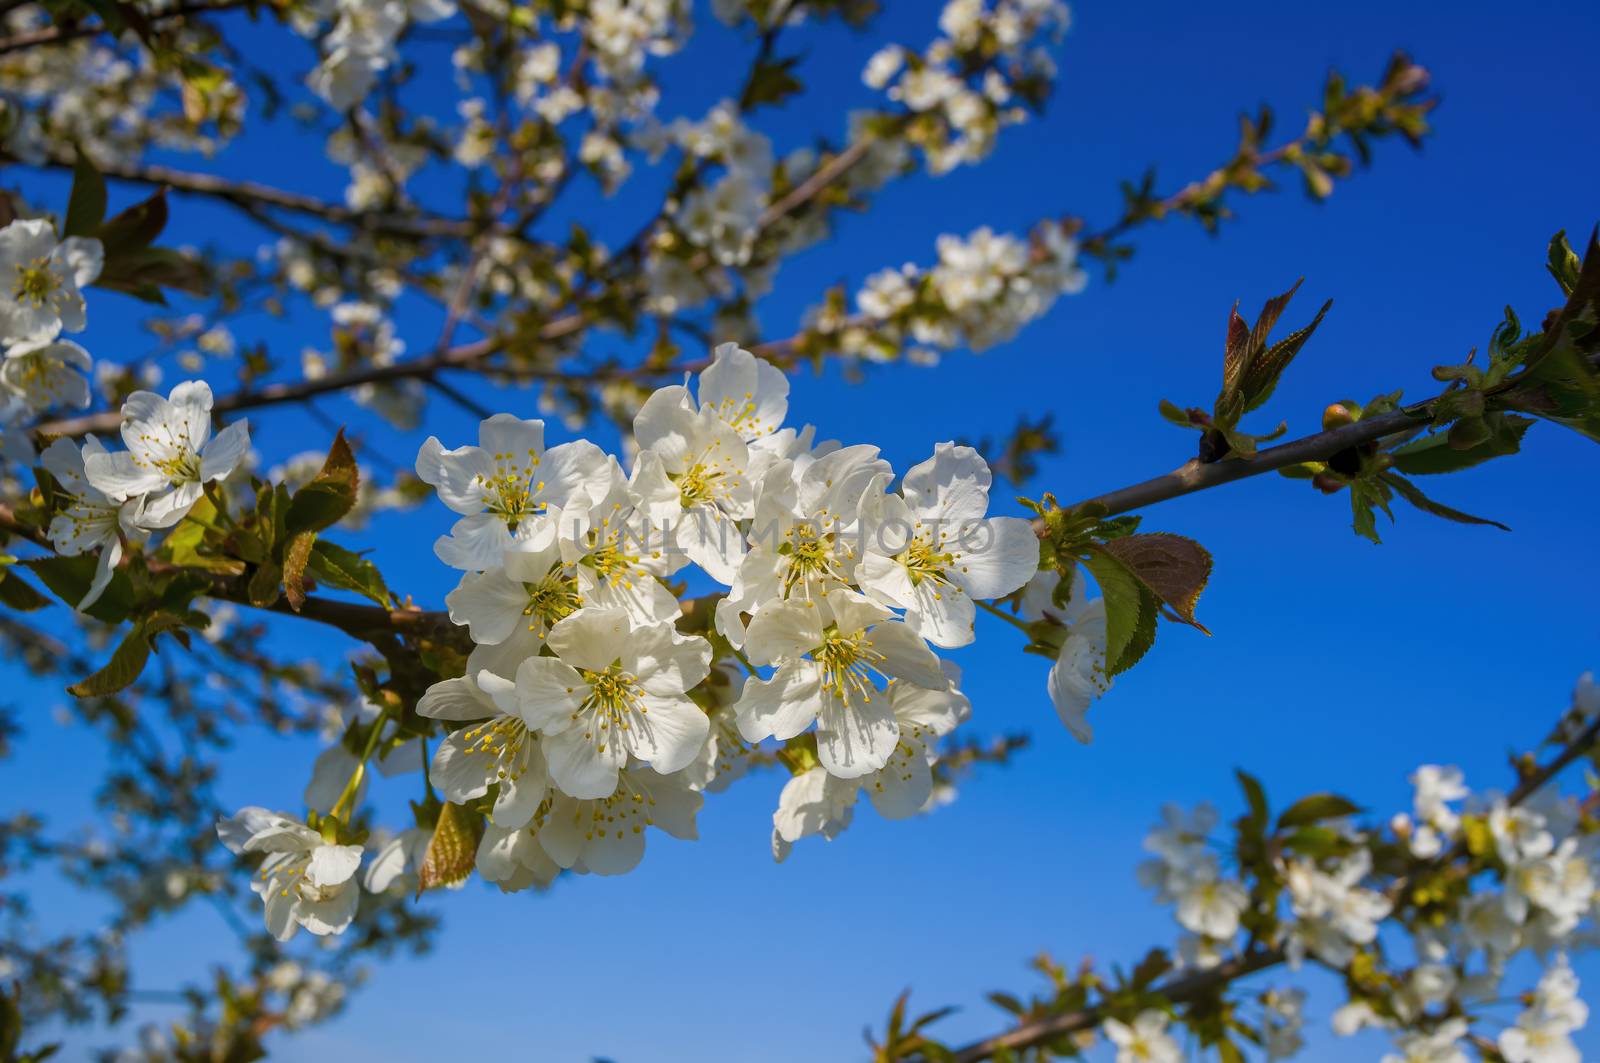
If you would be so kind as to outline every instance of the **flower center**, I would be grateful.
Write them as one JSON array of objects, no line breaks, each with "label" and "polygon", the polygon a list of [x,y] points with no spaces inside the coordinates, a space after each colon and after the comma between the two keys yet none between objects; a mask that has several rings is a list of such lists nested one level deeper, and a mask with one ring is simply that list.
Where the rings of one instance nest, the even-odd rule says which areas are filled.
[{"label": "flower center", "polygon": [[[801,522],[785,532],[785,542],[779,546],[779,554],[787,557],[788,563],[783,580],[783,597],[789,597],[797,585],[803,587],[808,598],[812,584],[847,583],[837,553],[836,533],[812,522]],[[845,556],[853,556],[853,549],[843,546]],[[824,522],[828,519],[825,511],[819,515]]]},{"label": "flower center", "polygon": [[730,426],[737,430],[748,429],[753,432],[760,433],[767,427],[755,414],[757,407],[753,399],[753,393],[747,391],[742,400],[729,397],[722,398],[716,405],[716,411],[719,418]]},{"label": "flower center", "polygon": [[16,266],[17,276],[13,288],[13,298],[18,302],[30,303],[36,308],[44,306],[59,286],[60,280],[51,268],[47,257],[40,257],[25,265]]},{"label": "flower center", "polygon": [[888,681],[879,666],[886,660],[885,656],[874,649],[864,629],[847,634],[830,627],[822,645],[814,651],[813,656],[821,668],[824,687],[834,692],[840,699],[848,702],[857,696],[869,701],[876,691],[872,676],[876,674]]},{"label": "flower center", "polygon": [[530,618],[529,631],[536,631],[548,628],[582,607],[582,599],[577,589],[577,579],[558,566],[550,571],[541,582],[524,584],[528,597],[528,604],[522,611],[522,616]]},{"label": "flower center", "polygon": [[521,719],[510,716],[501,716],[468,729],[463,736],[465,755],[484,757],[492,767],[496,782],[515,781],[527,771],[532,746],[527,740],[529,731]]},{"label": "flower center", "polygon": [[306,880],[305,876],[312,854],[308,851],[291,854],[281,854],[281,859],[269,858],[258,873],[258,877],[266,884],[269,892],[276,892],[281,896],[288,896],[292,889],[300,899],[313,903],[328,900],[340,892],[342,885],[323,887]]},{"label": "flower center", "polygon": [[619,777],[617,790],[610,797],[578,803],[573,812],[574,822],[584,833],[585,840],[591,841],[611,834],[619,840],[629,833],[639,834],[645,826],[654,825],[654,811],[658,802],[630,773],[622,772]]},{"label": "flower center", "polygon": [[620,664],[615,663],[602,672],[585,671],[581,673],[589,688],[589,695],[573,716],[574,720],[587,719],[584,737],[597,743],[598,752],[603,752],[614,731],[624,731],[635,725],[644,727],[647,711],[634,676],[621,670]]},{"label": "flower center", "polygon": [[171,484],[180,484],[200,481],[201,463],[199,454],[187,445],[179,444],[166,452],[149,455],[144,464],[163,475]]},{"label": "flower center", "polygon": [[930,540],[919,538],[914,540],[902,554],[901,559],[907,570],[914,586],[926,580],[936,585],[946,585],[950,582],[946,575],[946,569],[956,561],[953,553],[938,551]]},{"label": "flower center", "polygon": [[638,561],[638,557],[625,551],[618,540],[612,539],[585,556],[582,561],[593,569],[600,578],[613,585],[621,584],[631,588],[633,575]]},{"label": "flower center", "polygon": [[707,467],[704,462],[700,462],[693,465],[676,479],[680,494],[680,503],[685,509],[712,502],[726,490],[725,485],[718,482],[727,474],[722,471]]},{"label": "flower center", "polygon": [[485,503],[490,512],[513,524],[528,516],[538,515],[546,510],[546,504],[534,497],[545,488],[545,481],[533,481],[534,472],[540,461],[538,454],[530,447],[525,459],[519,461],[509,452],[494,454],[495,472],[484,481]]}]

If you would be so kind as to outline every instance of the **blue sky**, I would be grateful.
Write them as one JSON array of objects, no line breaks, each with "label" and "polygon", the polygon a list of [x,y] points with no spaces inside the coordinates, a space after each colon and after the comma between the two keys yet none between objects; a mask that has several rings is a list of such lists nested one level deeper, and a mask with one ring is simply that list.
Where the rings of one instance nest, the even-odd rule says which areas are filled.
[{"label": "blue sky", "polygon": [[[1197,538],[1214,552],[1217,568],[1199,610],[1213,637],[1174,627],[1094,710],[1095,744],[1077,745],[1056,722],[1043,689],[1046,661],[1023,653],[1005,624],[981,624],[979,645],[959,653],[978,733],[1031,730],[1035,742],[1009,768],[980,773],[952,807],[913,822],[885,823],[866,811],[839,841],[802,843],[786,865],[773,865],[766,844],[779,778],[754,778],[707,802],[697,845],[653,838],[642,868],[624,878],[563,880],[548,896],[503,896],[479,885],[430,903],[447,921],[435,953],[380,969],[339,1021],[275,1047],[282,1060],[419,1059],[490,1052],[540,1060],[790,1061],[862,1058],[861,1032],[909,985],[915,1006],[961,1005],[943,1029],[953,1041],[993,1031],[1002,1020],[981,994],[1032,987],[1024,962],[1043,948],[1061,959],[1133,960],[1175,928],[1132,880],[1142,837],[1163,802],[1211,799],[1233,812],[1235,765],[1257,773],[1279,805],[1304,792],[1337,788],[1382,817],[1410,804],[1406,777],[1419,762],[1458,763],[1477,787],[1503,785],[1505,752],[1534,743],[1564,705],[1574,677],[1600,662],[1592,597],[1593,443],[1540,424],[1519,456],[1428,485],[1439,499],[1511,524],[1513,533],[1447,524],[1402,508],[1379,548],[1350,533],[1347,500],[1268,476],[1160,506],[1145,525]],[[1077,6],[1049,113],[1009,135],[984,167],[905,183],[872,214],[843,220],[837,239],[787,264],[761,319],[776,337],[826,285],[931,254],[934,236],[987,224],[1009,231],[1064,212],[1107,221],[1118,208],[1117,182],[1156,162],[1166,188],[1203,174],[1232,149],[1237,111],[1270,101],[1285,131],[1297,127],[1329,64],[1365,81],[1401,46],[1431,70],[1444,100],[1421,154],[1394,142],[1326,204],[1309,204],[1295,187],[1246,202],[1219,239],[1178,223],[1139,234],[1137,257],[1114,285],[1096,280],[1014,341],[979,356],[952,354],[939,369],[879,368],[854,387],[833,372],[795,377],[790,420],[816,422],[821,436],[875,442],[903,470],[945,439],[1003,433],[1019,416],[1053,412],[1065,446],[1028,489],[1081,498],[1168,470],[1192,453],[1193,437],[1161,422],[1156,402],[1206,403],[1215,392],[1226,310],[1238,298],[1247,313],[1304,274],[1291,322],[1333,297],[1336,306],[1258,421],[1310,432],[1327,402],[1401,389],[1414,398],[1430,392],[1429,369],[1484,345],[1506,302],[1533,321],[1556,301],[1542,264],[1546,239],[1559,227],[1583,234],[1597,221],[1595,102],[1580,80],[1600,27],[1600,11],[1578,4],[1191,4],[1152,2]],[[867,36],[828,31],[810,40],[805,73],[836,81],[768,119],[781,149],[839,127],[830,116],[865,100],[852,74],[883,39],[926,40],[932,7],[901,3]],[[63,776],[45,765],[85,737],[48,722],[55,691],[33,691],[23,752],[8,764],[0,811],[45,801],[61,823],[89,814],[88,775]],[[390,583],[436,605],[453,581],[426,549],[451,518],[432,505],[381,527],[372,543]],[[295,804],[313,751],[303,744],[258,738],[234,755],[223,791],[230,803]],[[134,944],[141,984],[156,989],[203,974],[226,930],[198,910]],[[230,149],[217,168],[315,191],[337,191],[318,149],[279,129]],[[669,84],[663,111],[695,113],[730,90],[741,64],[714,60],[743,45],[711,27]],[[91,305],[90,347],[100,358],[136,355],[129,308],[105,295]],[[601,232],[627,233],[650,208],[644,192],[609,203],[580,192],[571,211]],[[251,421],[268,460],[305,447],[307,424],[292,412],[262,412]],[[243,232],[230,214],[178,200],[175,238]],[[1336,997],[1313,998],[1310,1061],[1349,1058],[1324,1029]],[[453,445],[473,435],[467,416],[436,404],[425,427]],[[260,322],[254,335],[292,351],[324,337],[301,326]],[[50,925],[69,926],[94,908],[66,895],[43,907]],[[431,343],[437,323],[421,312],[400,322],[415,351]],[[306,654],[327,652],[323,635],[286,624],[282,637]],[[531,415],[532,395],[476,390],[490,404]],[[390,808],[412,795],[400,779],[374,788]],[[363,412],[333,404],[329,410],[385,440]],[[109,1038],[75,1034],[69,1053]],[[599,339],[595,352],[625,351],[623,341]],[[1578,971],[1600,985],[1600,963]],[[1580,1042],[1600,1053],[1600,1030]]]}]

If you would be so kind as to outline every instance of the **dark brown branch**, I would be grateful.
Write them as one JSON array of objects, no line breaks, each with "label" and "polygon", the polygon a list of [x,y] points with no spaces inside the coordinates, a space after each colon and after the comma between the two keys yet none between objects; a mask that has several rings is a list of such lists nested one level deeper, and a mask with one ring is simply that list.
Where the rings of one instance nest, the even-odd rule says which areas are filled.
[{"label": "dark brown branch", "polygon": [[[54,25],[0,39],[0,55],[35,47],[64,44],[75,40],[97,36],[107,31],[107,27],[99,20],[73,25]],[[220,0],[214,3],[183,3],[170,10],[146,16],[146,21],[152,26],[179,20],[190,16],[224,12],[251,6],[259,0]]]},{"label": "dark brown branch", "polygon": [[[1439,396],[1397,410],[1261,450],[1249,458],[1229,457],[1208,464],[1193,460],[1164,475],[1085,500],[1076,505],[1094,504],[1105,507],[1106,515],[1113,516],[1181,496],[1305,462],[1324,461],[1345,450],[1378,442],[1428,424]],[[1600,369],[1600,356],[1593,356],[1590,365]]]},{"label": "dark brown branch", "polygon": [[[418,214],[358,210],[299,193],[252,181],[233,180],[216,175],[183,170],[155,164],[144,165],[110,160],[96,160],[96,167],[107,177],[215,198],[246,210],[253,205],[270,207],[313,216],[332,224],[349,226],[366,231],[415,239],[435,238],[454,239],[470,237],[495,227],[469,220]],[[5,158],[13,164],[71,171],[75,163],[68,159],[53,158],[37,164],[24,159]]]}]

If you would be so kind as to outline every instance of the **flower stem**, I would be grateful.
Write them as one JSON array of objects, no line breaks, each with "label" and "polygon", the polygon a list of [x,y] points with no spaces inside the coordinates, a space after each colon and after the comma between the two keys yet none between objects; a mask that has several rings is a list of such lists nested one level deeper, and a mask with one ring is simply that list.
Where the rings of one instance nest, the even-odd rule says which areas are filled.
[{"label": "flower stem", "polygon": [[1002,619],[1031,636],[1028,624],[1018,617],[997,607],[986,601],[974,599],[976,605],[993,615]]},{"label": "flower stem", "polygon": [[343,820],[347,811],[346,806],[353,803],[365,774],[366,765],[374,753],[387,718],[388,709],[383,709],[375,720],[360,758],[336,802],[328,814],[329,818]]},{"label": "flower stem", "polygon": [[205,495],[211,502],[218,519],[222,524],[224,528],[232,529],[236,526],[231,516],[227,511],[226,504],[214,480],[203,484],[203,491]]}]

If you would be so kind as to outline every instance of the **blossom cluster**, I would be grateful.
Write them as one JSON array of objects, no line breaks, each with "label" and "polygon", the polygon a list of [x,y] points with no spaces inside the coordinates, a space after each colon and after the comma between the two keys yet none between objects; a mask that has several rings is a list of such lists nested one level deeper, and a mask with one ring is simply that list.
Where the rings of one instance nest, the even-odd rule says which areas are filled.
[{"label": "blossom cluster", "polygon": [[[1282,948],[1292,966],[1309,959],[1343,972],[1385,970],[1383,977],[1350,973],[1350,998],[1332,1018],[1333,1031],[1345,1036],[1364,1028],[1393,1029],[1397,1043],[1384,1063],[1465,1063],[1475,1022],[1498,1022],[1491,1008],[1507,995],[1502,984],[1520,969],[1518,958],[1530,954],[1542,963],[1543,973],[1519,1014],[1494,1034],[1501,1056],[1512,1063],[1567,1063],[1580,1058],[1570,1036],[1588,1020],[1567,955],[1594,946],[1600,854],[1579,802],[1548,788],[1516,799],[1496,792],[1472,793],[1457,768],[1425,764],[1413,775],[1414,811],[1394,817],[1388,832],[1360,830],[1343,817],[1323,824],[1330,841],[1328,856],[1287,851],[1275,858],[1273,876],[1283,888],[1260,893],[1226,871],[1209,836],[1219,821],[1215,810],[1204,804],[1188,815],[1171,806],[1145,843],[1153,857],[1139,868],[1140,883],[1155,890],[1157,901],[1175,905],[1181,964],[1198,970],[1213,967],[1237,947],[1246,916],[1260,904],[1251,934],[1259,935],[1263,914],[1274,929],[1263,942]],[[1302,997],[1278,992],[1269,1006],[1269,1059],[1289,1058],[1298,1048]],[[1455,854],[1470,859],[1473,872],[1438,895],[1432,887],[1404,900],[1395,884],[1398,860],[1415,882],[1425,882],[1429,864]],[[1600,715],[1600,697],[1589,675],[1577,687],[1572,718],[1581,722]],[[1164,1058],[1158,1027],[1139,1034],[1157,1047],[1141,1058]],[[1404,903],[1427,903],[1438,909],[1416,917],[1401,908]]]},{"label": "blossom cluster", "polygon": [[167,398],[146,390],[132,393],[123,404],[121,434],[126,450],[110,451],[93,436],[80,445],[68,438],[57,439],[40,455],[41,465],[52,476],[60,496],[48,533],[54,550],[66,557],[99,551],[96,575],[78,608],[86,609],[103,594],[121,557],[124,537],[139,538],[177,525],[201,498],[207,484],[225,479],[247,460],[251,448],[247,421],[236,421],[212,436],[212,389],[202,380],[175,385]]},{"label": "blossom cluster", "polygon": [[1048,220],[1037,225],[1026,240],[981,227],[964,238],[949,233],[937,240],[938,264],[926,269],[911,263],[873,273],[855,297],[856,314],[847,316],[842,305],[827,307],[812,318],[811,328],[825,336],[844,353],[875,362],[903,357],[924,364],[936,361],[940,351],[961,347],[979,351],[1012,338],[1022,327],[1046,313],[1060,295],[1081,292],[1088,278],[1078,261],[1078,246],[1067,226]]},{"label": "blossom cluster", "polygon": [[914,117],[907,135],[926,154],[929,171],[936,175],[983,159],[992,151],[999,128],[1025,120],[1026,111],[1016,101],[1037,91],[1037,83],[1053,79],[1056,65],[1047,50],[1032,43],[1042,34],[1063,34],[1070,22],[1069,8],[1059,0],[999,0],[991,6],[986,0],[950,0],[943,8],[938,22],[942,35],[919,54],[893,44],[876,52],[863,72],[863,82],[905,106]]},{"label": "blossom cluster", "polygon": [[[635,416],[630,468],[585,439],[547,446],[544,423],[499,413],[482,422],[477,443],[450,449],[431,437],[418,452],[417,474],[457,517],[433,551],[462,576],[445,604],[474,644],[461,675],[431,685],[415,710],[448,730],[434,751],[429,778],[446,801],[487,816],[475,862],[480,875],[509,891],[548,884],[561,870],[615,875],[639,863],[649,827],[691,839],[704,792],[720,790],[759,761],[778,759],[792,770],[774,815],[773,852],[781,860],[800,837],[842,830],[862,795],[886,818],[907,817],[934,805],[938,743],[971,715],[956,666],[934,652],[972,643],[977,604],[1011,597],[1028,618],[1059,631],[1063,647],[1049,684],[1065,720],[1086,740],[1083,709],[1104,688],[1104,607],[1088,598],[1081,577],[1061,596],[1054,573],[1040,573],[1038,536],[1025,518],[989,515],[990,468],[974,450],[946,442],[899,479],[875,446],[816,442],[814,429],[785,427],[789,382],[778,369],[733,344],[722,344],[696,381],[653,392]],[[292,853],[263,865],[262,889],[279,891],[267,918],[274,933],[338,930],[360,890],[335,826],[320,833],[283,815],[248,808],[223,832],[239,852]],[[421,865],[428,832],[406,831],[380,852],[366,883],[380,892]],[[341,748],[314,804],[338,814],[338,764],[360,779],[359,762]],[[721,586],[710,598],[684,603],[668,580]]]},{"label": "blossom cluster", "polygon": [[317,33],[322,26],[331,21],[331,28],[321,38],[323,58],[307,80],[309,87],[338,111],[346,111],[361,102],[371,90],[381,72],[397,60],[396,41],[408,23],[428,23],[449,17],[457,9],[451,0],[324,0],[299,6],[291,22],[307,36]]},{"label": "blossom cluster", "polygon": [[24,429],[26,420],[53,407],[84,408],[92,401],[87,376],[93,359],[79,343],[61,337],[63,332],[78,332],[86,327],[86,312],[82,289],[100,276],[104,254],[99,240],[83,237],[58,238],[53,224],[46,218],[15,219],[0,229],[0,413],[0,458],[21,463],[32,459],[32,447]]}]

